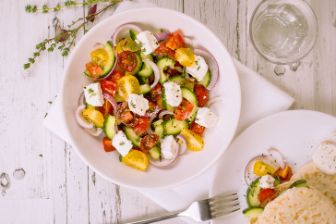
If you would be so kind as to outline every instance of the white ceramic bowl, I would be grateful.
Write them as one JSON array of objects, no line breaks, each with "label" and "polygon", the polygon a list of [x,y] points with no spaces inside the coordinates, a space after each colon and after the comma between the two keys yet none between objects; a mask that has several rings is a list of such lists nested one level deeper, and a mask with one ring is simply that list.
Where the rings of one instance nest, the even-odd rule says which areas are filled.
[{"label": "white ceramic bowl", "polygon": [[[158,8],[148,8],[144,9],[129,10],[112,16],[99,23],[86,34],[77,45],[70,56],[68,64],[65,71],[65,79],[63,85],[63,101],[64,115],[67,127],[74,146],[82,159],[96,172],[102,176],[115,183],[129,187],[138,188],[167,188],[176,186],[189,180],[200,174],[210,167],[220,156],[225,150],[230,143],[236,130],[240,114],[241,100],[240,86],[238,77],[234,66],[230,56],[220,40],[207,28],[197,21],[181,13],[170,10]],[[205,135],[205,147],[203,151],[199,152],[189,152],[180,158],[175,166],[169,169],[159,169],[152,167],[146,172],[141,172],[128,167],[120,162],[116,153],[107,153],[103,151],[101,141],[91,136],[78,126],[74,116],[77,105],[78,99],[83,87],[88,81],[83,74],[84,65],[89,61],[89,54],[94,44],[98,42],[105,42],[109,40],[115,29],[123,23],[135,23],[144,28],[163,28],[173,31],[178,29],[182,30],[185,35],[194,37],[194,44],[202,46],[212,53],[219,65],[220,77],[216,87],[210,93],[212,97],[219,95],[224,99],[213,108],[220,118],[218,123],[215,128],[207,131]]]}]

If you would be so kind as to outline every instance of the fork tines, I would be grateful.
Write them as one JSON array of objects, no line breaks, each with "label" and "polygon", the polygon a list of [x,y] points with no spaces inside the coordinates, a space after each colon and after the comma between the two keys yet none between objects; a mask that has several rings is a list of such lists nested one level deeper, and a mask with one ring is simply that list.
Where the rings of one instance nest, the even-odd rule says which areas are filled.
[{"label": "fork tines", "polygon": [[230,193],[226,193],[216,196],[215,196],[209,199],[209,205],[212,218],[217,218],[221,216],[229,214],[237,211],[241,209],[240,208],[238,193],[234,192],[228,192]]}]

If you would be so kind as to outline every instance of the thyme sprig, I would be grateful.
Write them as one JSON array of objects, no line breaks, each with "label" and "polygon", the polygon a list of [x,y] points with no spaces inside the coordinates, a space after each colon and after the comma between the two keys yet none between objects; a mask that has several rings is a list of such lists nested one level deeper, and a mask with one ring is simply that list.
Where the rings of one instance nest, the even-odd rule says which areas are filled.
[{"label": "thyme sprig", "polygon": [[[96,17],[102,14],[113,7],[122,0],[87,0],[83,2],[78,2],[66,0],[63,5],[57,4],[61,7],[68,7],[88,5],[91,6],[88,12],[88,15],[84,17],[81,17],[73,21],[68,25],[66,29],[61,26],[58,18],[56,16],[53,21],[53,25],[55,29],[55,33],[54,37],[47,38],[42,41],[35,46],[35,50],[30,58],[28,58],[28,62],[23,65],[24,69],[30,69],[31,65],[35,63],[37,58],[41,56],[42,52],[46,51],[48,52],[52,52],[56,49],[60,51],[62,56],[68,56],[71,49],[75,44],[76,39],[78,34],[82,29],[86,30],[88,26],[85,26],[94,21]],[[25,7],[27,12],[39,12],[44,7],[39,8],[35,5],[29,5]],[[100,10],[97,10],[97,3],[108,3],[103,6]],[[58,12],[60,10],[58,6],[50,8],[48,6],[48,11],[53,10],[57,7]]]},{"label": "thyme sprig", "polygon": [[79,1],[67,0],[62,3],[59,3],[54,6],[49,6],[48,4],[44,4],[41,6],[35,5],[37,4],[32,4],[26,5],[25,9],[27,13],[40,13],[57,12],[64,8],[71,8],[81,6],[89,6],[100,3],[114,3],[117,1],[113,0],[91,0]]}]

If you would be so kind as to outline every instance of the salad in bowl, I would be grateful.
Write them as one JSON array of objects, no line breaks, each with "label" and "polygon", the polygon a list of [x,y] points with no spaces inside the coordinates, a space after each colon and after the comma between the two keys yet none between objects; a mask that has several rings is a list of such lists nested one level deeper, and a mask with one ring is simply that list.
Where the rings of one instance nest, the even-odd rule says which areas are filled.
[{"label": "salad in bowl", "polygon": [[90,55],[90,59],[85,65],[83,77],[89,80],[89,84],[85,85],[80,96],[75,116],[79,126],[101,141],[102,148],[108,153],[118,153],[120,162],[137,170],[146,171],[151,165],[160,168],[167,168],[172,166],[177,159],[188,151],[201,151],[204,147],[204,134],[206,129],[215,127],[219,116],[209,107],[221,98],[211,98],[211,89],[215,86],[219,76],[219,70],[217,62],[213,56],[206,50],[193,46],[192,39],[183,35],[181,29],[171,32],[164,30],[155,31],[145,30],[134,24],[125,24],[118,27],[113,34],[111,40],[93,45]]}]

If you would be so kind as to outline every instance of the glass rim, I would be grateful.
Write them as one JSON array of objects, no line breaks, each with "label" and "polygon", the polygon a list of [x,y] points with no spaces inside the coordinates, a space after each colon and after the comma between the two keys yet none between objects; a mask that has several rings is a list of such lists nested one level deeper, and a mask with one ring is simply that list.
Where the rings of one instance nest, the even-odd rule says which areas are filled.
[{"label": "glass rim", "polygon": [[258,53],[261,56],[268,61],[274,64],[281,65],[286,65],[295,63],[299,61],[308,55],[312,50],[316,44],[318,38],[318,34],[319,28],[317,16],[312,7],[309,3],[304,0],[291,0],[292,2],[296,1],[297,2],[301,2],[307,6],[312,13],[314,22],[316,23],[316,29],[314,32],[314,40],[313,40],[311,45],[306,52],[299,57],[295,60],[285,61],[287,62],[280,61],[276,61],[269,58],[258,49],[254,40],[252,33],[252,23],[260,7],[268,1],[271,1],[269,0],[262,0],[257,6],[253,12],[249,23],[249,31],[250,39],[254,48]]}]

